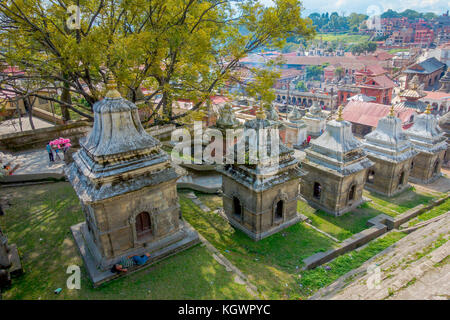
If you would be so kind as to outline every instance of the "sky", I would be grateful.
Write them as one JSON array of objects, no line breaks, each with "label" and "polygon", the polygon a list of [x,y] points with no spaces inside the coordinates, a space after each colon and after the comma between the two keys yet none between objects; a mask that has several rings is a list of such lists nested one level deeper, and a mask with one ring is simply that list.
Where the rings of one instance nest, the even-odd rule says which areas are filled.
[{"label": "sky", "polygon": [[[412,9],[421,12],[433,12],[437,14],[441,14],[450,8],[450,0],[368,0],[301,0],[305,9],[305,14],[307,15],[313,12],[331,12],[335,11],[339,13],[347,15],[353,12],[362,13],[372,16],[378,12],[382,13],[388,9],[392,9],[400,12],[406,9]],[[263,3],[268,4],[272,2],[271,0],[262,0]]]}]

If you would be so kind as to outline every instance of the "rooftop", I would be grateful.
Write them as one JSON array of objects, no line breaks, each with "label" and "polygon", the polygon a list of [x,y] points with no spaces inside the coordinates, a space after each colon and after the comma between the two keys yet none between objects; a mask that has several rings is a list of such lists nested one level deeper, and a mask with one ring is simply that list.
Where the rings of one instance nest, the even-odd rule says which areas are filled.
[{"label": "rooftop", "polygon": [[[354,123],[361,124],[373,127],[376,127],[380,119],[388,115],[390,111],[390,106],[382,104],[368,102],[354,101],[350,101],[344,109],[343,114],[343,118],[347,121]],[[412,116],[416,114],[416,110],[409,108],[402,107],[395,105],[394,110],[395,116],[401,119],[403,125],[409,123]]]},{"label": "rooftop", "polygon": [[445,67],[446,65],[438,60],[434,57],[431,57],[431,58],[416,64],[404,71],[404,73],[411,74],[429,74],[434,72],[440,69]]}]

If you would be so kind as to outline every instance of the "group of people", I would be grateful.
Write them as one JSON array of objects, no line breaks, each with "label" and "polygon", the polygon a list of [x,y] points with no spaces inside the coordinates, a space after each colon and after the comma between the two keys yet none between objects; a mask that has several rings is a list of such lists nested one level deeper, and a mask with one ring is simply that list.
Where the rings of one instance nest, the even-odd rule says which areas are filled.
[{"label": "group of people", "polygon": [[55,162],[55,158],[58,160],[62,160],[60,156],[61,152],[65,155],[67,151],[71,146],[70,141],[70,139],[65,139],[60,137],[60,138],[54,140],[49,142],[46,147],[49,157],[49,161],[51,162]]}]

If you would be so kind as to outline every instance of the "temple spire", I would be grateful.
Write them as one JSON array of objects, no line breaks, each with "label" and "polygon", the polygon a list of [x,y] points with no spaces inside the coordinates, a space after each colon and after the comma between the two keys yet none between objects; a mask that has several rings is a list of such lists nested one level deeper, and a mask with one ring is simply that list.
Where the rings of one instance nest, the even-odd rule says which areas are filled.
[{"label": "temple spire", "polygon": [[395,105],[391,105],[389,116],[391,117],[395,117],[394,106]]},{"label": "temple spire", "polygon": [[107,83],[106,85],[107,91],[105,95],[106,98],[116,99],[121,98],[121,94],[120,93],[117,89],[117,84],[112,73],[109,73]]},{"label": "temple spire", "polygon": [[338,109],[337,116],[338,114],[338,116],[336,120],[338,121],[342,121],[344,120],[342,116],[343,111],[343,107],[341,104]]},{"label": "temple spire", "polygon": [[261,103],[256,113],[256,118],[262,120],[266,119],[266,115],[263,109],[262,105]]}]

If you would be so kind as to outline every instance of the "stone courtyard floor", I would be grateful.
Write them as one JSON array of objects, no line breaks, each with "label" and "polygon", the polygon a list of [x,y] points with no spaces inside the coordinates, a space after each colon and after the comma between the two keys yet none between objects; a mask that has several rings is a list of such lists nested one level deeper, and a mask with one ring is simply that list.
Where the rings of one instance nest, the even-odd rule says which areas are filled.
[{"label": "stone courtyard floor", "polygon": [[[15,172],[14,170],[14,175],[27,174],[55,173],[63,173],[64,164],[63,160],[57,160],[51,164],[49,161],[49,157],[44,145],[42,149],[29,150],[27,151],[13,153],[5,152],[0,151],[0,160],[4,163],[11,163],[12,167],[19,166]],[[63,154],[61,153],[61,158],[63,159]]]}]

